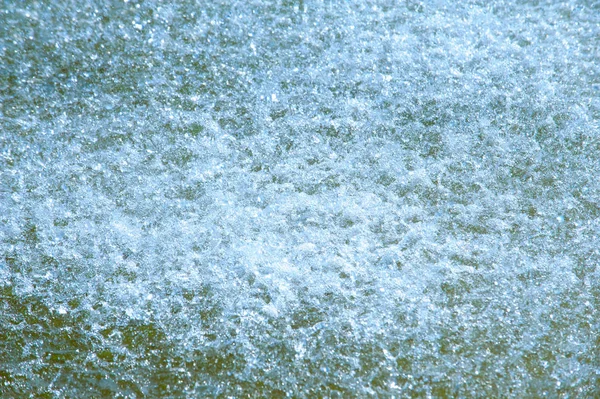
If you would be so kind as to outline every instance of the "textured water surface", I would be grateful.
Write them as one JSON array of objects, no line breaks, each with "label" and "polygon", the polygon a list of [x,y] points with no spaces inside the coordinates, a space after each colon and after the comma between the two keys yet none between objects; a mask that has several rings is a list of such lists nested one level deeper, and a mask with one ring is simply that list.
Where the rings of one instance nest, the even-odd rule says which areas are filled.
[{"label": "textured water surface", "polygon": [[0,394],[4,398],[308,397],[503,397],[600,398],[600,3],[591,1],[389,1],[385,0],[123,1],[3,1],[0,7]]}]

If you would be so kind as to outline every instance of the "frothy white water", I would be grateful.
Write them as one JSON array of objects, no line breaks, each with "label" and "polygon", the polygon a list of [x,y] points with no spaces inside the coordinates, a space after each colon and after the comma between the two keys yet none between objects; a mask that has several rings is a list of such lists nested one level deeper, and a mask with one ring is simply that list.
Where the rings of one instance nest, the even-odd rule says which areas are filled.
[{"label": "frothy white water", "polygon": [[345,397],[385,396],[481,397],[598,396],[600,307],[598,162],[600,62],[598,48],[600,8],[578,2],[413,2],[263,1],[218,3],[185,1],[169,4],[130,1],[120,2],[6,3],[0,15],[0,164],[0,392],[6,397],[34,395],[79,396],[92,392],[119,397]]}]

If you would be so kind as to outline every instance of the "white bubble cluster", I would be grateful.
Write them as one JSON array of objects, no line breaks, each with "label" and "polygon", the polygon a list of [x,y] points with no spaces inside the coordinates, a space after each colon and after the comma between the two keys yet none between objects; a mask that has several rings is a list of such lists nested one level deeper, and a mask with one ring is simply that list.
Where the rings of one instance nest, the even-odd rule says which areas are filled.
[{"label": "white bubble cluster", "polygon": [[114,397],[590,397],[599,396],[600,348],[600,185],[600,52],[600,9],[597,3],[574,1],[347,1],[293,0],[237,2],[128,0],[123,2],[62,0],[54,2],[5,2],[0,13],[0,397],[84,397],[91,392]]}]

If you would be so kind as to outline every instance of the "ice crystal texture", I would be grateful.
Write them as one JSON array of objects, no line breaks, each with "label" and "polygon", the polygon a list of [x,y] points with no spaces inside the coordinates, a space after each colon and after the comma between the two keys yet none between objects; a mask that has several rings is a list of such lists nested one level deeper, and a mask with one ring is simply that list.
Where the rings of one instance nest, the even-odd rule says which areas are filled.
[{"label": "ice crystal texture", "polygon": [[309,397],[600,397],[600,3],[592,1],[391,1],[385,0],[115,1],[3,1],[0,13],[0,397]]}]

